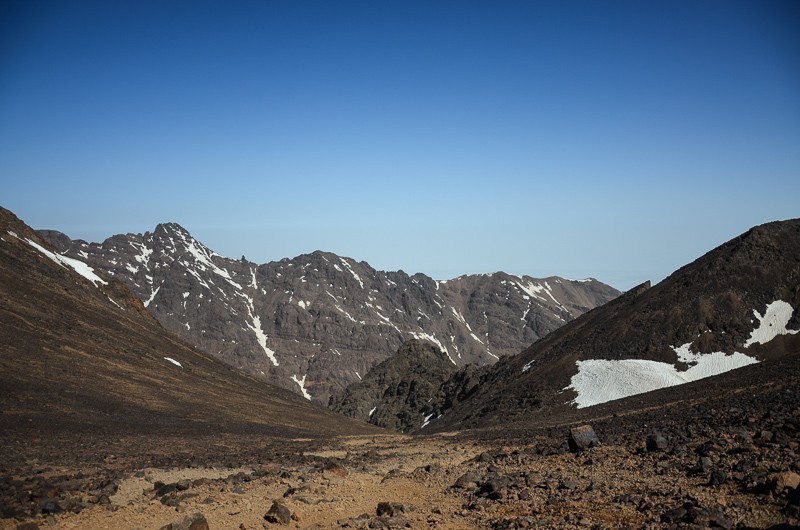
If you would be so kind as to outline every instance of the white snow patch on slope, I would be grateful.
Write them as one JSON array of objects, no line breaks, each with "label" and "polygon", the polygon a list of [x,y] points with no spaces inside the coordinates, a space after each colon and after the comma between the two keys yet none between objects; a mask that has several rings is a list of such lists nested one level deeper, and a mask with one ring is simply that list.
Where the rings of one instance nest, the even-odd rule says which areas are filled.
[{"label": "white snow patch on slope", "polygon": [[137,261],[145,265],[147,265],[150,256],[154,251],[146,246],[147,245],[142,244],[140,246],[141,250],[140,254],[137,255],[133,258]]},{"label": "white snow patch on slope", "polygon": [[534,362],[534,360],[531,360],[523,366],[522,371],[524,373],[528,371],[530,369]]},{"label": "white snow patch on slope", "polygon": [[194,239],[187,242],[187,249],[195,258],[198,262],[207,267],[230,283],[233,286],[240,290],[242,289],[242,286],[234,281],[233,280],[227,270],[220,268],[211,260],[211,256],[207,250],[199,245]]},{"label": "white snow patch on slope", "polygon": [[[707,354],[696,354],[691,352],[691,342],[678,347],[672,347],[681,362],[692,365],[685,372],[679,372],[675,366],[667,363],[639,359],[617,360],[617,361],[597,359],[577,361],[578,371],[571,379],[571,384],[564,389],[573,389],[578,395],[573,402],[579,408],[586,407],[625,397],[698,380],[759,362],[753,357],[737,352],[729,355],[724,352],[714,352]],[[759,322],[744,345],[748,347],[756,343],[764,344],[781,334],[795,334],[799,330],[787,330],[786,327],[793,313],[793,306],[783,301],[777,300],[768,305],[764,315],[759,314],[756,310],[752,311]]]},{"label": "white snow patch on slope", "polygon": [[793,313],[793,307],[785,301],[777,300],[767,306],[767,308],[763,316],[759,314],[757,310],[753,310],[754,316],[759,320],[759,326],[753,330],[748,340],[743,344],[748,347],[756,343],[764,344],[770,341],[779,335],[788,334],[796,334],[799,330],[788,330],[786,327]]},{"label": "white snow patch on slope", "polygon": [[298,375],[293,375],[291,378],[294,382],[298,384],[302,393],[303,397],[308,400],[312,400],[310,395],[305,388],[304,385],[307,375],[306,373],[301,379],[296,376]]},{"label": "white snow patch on slope", "polygon": [[439,347],[439,349],[447,355],[449,360],[455,365],[457,364],[450,355],[447,349],[436,337],[431,334],[423,332],[410,332],[413,337],[420,340],[426,340],[433,343]]},{"label": "white snow patch on slope", "polygon": [[182,367],[181,363],[169,357],[164,357],[164,359],[173,364],[181,368],[183,368]]},{"label": "white snow patch on slope", "polygon": [[238,293],[247,300],[247,308],[250,319],[252,322],[245,321],[246,324],[255,335],[259,344],[274,366],[279,366],[275,351],[267,347],[267,336],[263,331],[261,325],[260,316],[254,315],[254,310],[253,299],[244,294]]},{"label": "white snow patch on slope", "polygon": [[370,410],[368,414],[370,418],[373,415],[377,408],[377,405]]},{"label": "white snow patch on slope", "polygon": [[38,251],[56,263],[63,267],[72,269],[95,285],[99,287],[98,283],[106,286],[108,282],[99,277],[89,265],[79,260],[56,254],[50,251],[28,238],[22,239],[12,232],[9,231],[9,234],[28,243]]},{"label": "white snow patch on slope", "polygon": [[595,359],[577,362],[579,372],[573,376],[567,389],[575,390],[578,394],[573,403],[581,408],[663,388],[674,386],[716,375],[758,362],[756,359],[738,352],[728,355],[723,352],[715,352],[708,354],[693,355],[695,365],[684,372],[679,372],[675,366],[667,363],[637,359],[620,360],[616,361]]},{"label": "white snow patch on slope", "polygon": [[150,297],[144,303],[144,307],[149,307],[149,305],[154,299],[156,295],[160,289],[161,285],[159,285],[152,293]]},{"label": "white snow patch on slope", "polygon": [[358,274],[354,271],[352,267],[344,258],[340,258],[341,263],[345,266],[352,275],[358,282],[361,288],[363,289],[364,285],[361,279]]}]

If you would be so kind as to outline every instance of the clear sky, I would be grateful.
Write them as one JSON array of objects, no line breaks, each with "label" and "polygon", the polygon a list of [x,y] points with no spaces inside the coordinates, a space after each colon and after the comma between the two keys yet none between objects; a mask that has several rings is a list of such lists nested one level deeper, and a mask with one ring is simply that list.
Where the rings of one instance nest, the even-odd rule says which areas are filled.
[{"label": "clear sky", "polygon": [[0,203],[35,228],[56,228],[75,238],[98,242],[115,233],[151,231],[158,222],[176,221],[221,255],[263,263],[320,249],[367,261],[377,269],[422,272],[439,279],[498,270],[535,276],[595,277],[623,290],[650,278],[654,281],[760,222],[800,217],[800,3],[795,1],[415,1],[88,1],[4,0],[0,5]]}]

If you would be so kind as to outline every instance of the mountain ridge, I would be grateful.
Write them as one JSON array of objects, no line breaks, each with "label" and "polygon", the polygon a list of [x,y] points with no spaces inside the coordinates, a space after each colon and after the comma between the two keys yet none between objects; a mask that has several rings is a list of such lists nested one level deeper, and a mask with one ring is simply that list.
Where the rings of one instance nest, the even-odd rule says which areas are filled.
[{"label": "mountain ridge", "polygon": [[501,357],[513,354],[578,315],[617,296],[618,291],[594,279],[578,281],[552,277],[542,279],[499,272],[487,275],[465,275],[440,282],[420,273],[409,275],[402,271],[378,271],[365,262],[322,251],[262,264],[223,257],[193,238],[189,232],[177,223],[160,223],[153,232],[113,235],[102,243],[88,243],[52,230],[39,231],[65,256],[81,260],[128,285],[164,327],[190,343],[247,372],[324,404],[348,385],[357,381],[374,365],[394,354],[405,341],[415,338],[435,343],[456,366],[490,364]]}]

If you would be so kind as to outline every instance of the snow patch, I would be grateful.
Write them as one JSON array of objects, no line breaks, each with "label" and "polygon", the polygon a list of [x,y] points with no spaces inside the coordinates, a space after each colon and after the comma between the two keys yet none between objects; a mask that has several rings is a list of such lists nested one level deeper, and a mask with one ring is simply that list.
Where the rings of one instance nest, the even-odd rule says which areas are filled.
[{"label": "snow patch", "polygon": [[[30,239],[27,238],[23,240],[44,255],[59,265],[65,268],[70,268],[94,284],[95,286],[99,287],[99,283],[106,286],[108,282],[99,277],[89,265],[79,260],[53,253]],[[21,240],[17,235],[9,231],[9,234]]]},{"label": "snow patch", "polygon": [[353,277],[357,280],[359,284],[362,289],[364,288],[364,285],[361,279],[358,274],[354,271],[352,267],[344,258],[340,258],[341,263],[346,267]]},{"label": "snow patch", "polygon": [[164,359],[173,364],[181,368],[183,368],[182,367],[181,363],[169,357],[164,357]]},{"label": "snow patch", "polygon": [[303,397],[307,399],[307,400],[311,400],[311,396],[307,391],[304,386],[306,380],[307,374],[306,374],[300,379],[294,374],[291,378],[294,382],[298,384],[302,393]]},{"label": "snow patch", "polygon": [[779,335],[790,334],[796,334],[799,330],[788,330],[786,326],[791,318],[794,310],[790,304],[780,300],[776,300],[767,306],[767,308],[763,316],[759,314],[757,310],[753,310],[753,314],[759,322],[759,326],[753,330],[749,338],[744,344],[745,348],[757,343],[764,344],[770,341]]},{"label": "snow patch", "polygon": [[377,406],[375,406],[369,411],[368,416],[371,417],[373,415],[377,408]]},{"label": "snow patch", "polygon": [[410,332],[413,337],[420,340],[426,340],[433,343],[439,347],[439,349],[447,355],[449,360],[455,365],[457,364],[450,355],[446,347],[437,339],[431,334],[423,332]]},{"label": "snow patch", "polygon": [[638,359],[614,360],[595,359],[583,361],[577,361],[578,371],[571,379],[571,383],[566,389],[574,390],[578,395],[572,403],[578,408],[582,408],[667,387],[675,386],[709,377],[758,362],[757,359],[738,352],[729,355],[724,352],[715,352],[707,354],[695,354],[690,351],[691,342],[678,347],[673,347],[681,362],[692,364],[686,371],[679,372],[674,365],[662,362]]},{"label": "snow patch", "polygon": [[522,371],[524,373],[528,371],[530,369],[534,362],[534,360],[531,360],[523,366]]},{"label": "snow patch", "polygon": [[215,253],[210,252],[205,248],[200,245],[193,239],[188,242],[187,247],[188,252],[202,265],[210,269],[215,273],[223,278],[233,286],[240,290],[242,289],[242,286],[234,281],[233,280],[227,270],[218,267],[211,259],[211,256]]},{"label": "snow patch", "polygon": [[253,299],[245,295],[241,294],[247,301],[247,309],[251,322],[244,321],[246,324],[255,335],[259,344],[274,366],[279,366],[275,351],[267,347],[267,336],[262,330],[260,316],[254,315]]}]

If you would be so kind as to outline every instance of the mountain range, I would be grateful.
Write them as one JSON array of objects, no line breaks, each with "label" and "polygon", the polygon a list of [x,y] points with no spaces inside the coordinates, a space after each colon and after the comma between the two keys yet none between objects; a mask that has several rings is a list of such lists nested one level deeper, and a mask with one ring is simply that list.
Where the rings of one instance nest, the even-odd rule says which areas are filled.
[{"label": "mountain range", "polygon": [[177,223],[159,224],[152,233],[115,235],[100,243],[73,240],[59,231],[39,230],[39,235],[51,243],[59,254],[85,263],[102,274],[121,281],[138,296],[152,315],[169,331],[194,346],[251,375],[325,404],[349,385],[359,381],[372,367],[391,356],[409,339],[424,339],[438,346],[454,367],[491,364],[505,356],[512,355],[583,313],[618,296],[618,291],[594,279],[575,281],[557,277],[539,279],[502,273],[464,276],[441,282],[424,275],[374,270],[368,263],[322,251],[264,264],[226,258],[209,249]]},{"label": "mountain range", "polygon": [[[453,348],[424,337],[409,339],[330,402],[345,415],[419,436],[397,435],[337,413],[209,355],[167,330],[148,309],[169,286],[164,278],[143,301],[121,281],[79,258],[64,255],[8,211],[0,209],[0,492],[0,528],[259,528],[268,523],[320,528],[610,528],[793,528],[800,524],[800,470],[797,459],[800,424],[800,219],[758,226],[687,265],[657,285],[644,284],[565,323],[518,354],[503,356],[494,364],[457,366]],[[183,300],[207,298],[217,284],[244,283],[223,258],[211,255],[212,274]],[[176,284],[193,273],[169,263],[152,268],[153,281],[178,271]],[[351,262],[354,290],[368,286],[366,275]],[[246,321],[254,324],[259,316],[245,306]],[[541,289],[556,291],[555,280],[546,279]]]},{"label": "mountain range", "polygon": [[[408,432],[422,429],[442,431],[490,427],[508,428],[512,423],[539,424],[574,415],[576,410],[682,385],[767,361],[792,362],[792,355],[800,352],[800,283],[800,219],[761,225],[709,252],[653,287],[647,282],[559,328],[515,356],[509,356],[490,366],[457,368],[445,362],[447,356],[433,345],[407,343],[395,356],[379,364],[330,402],[334,410],[382,427]],[[629,405],[612,403],[623,410]]]}]

